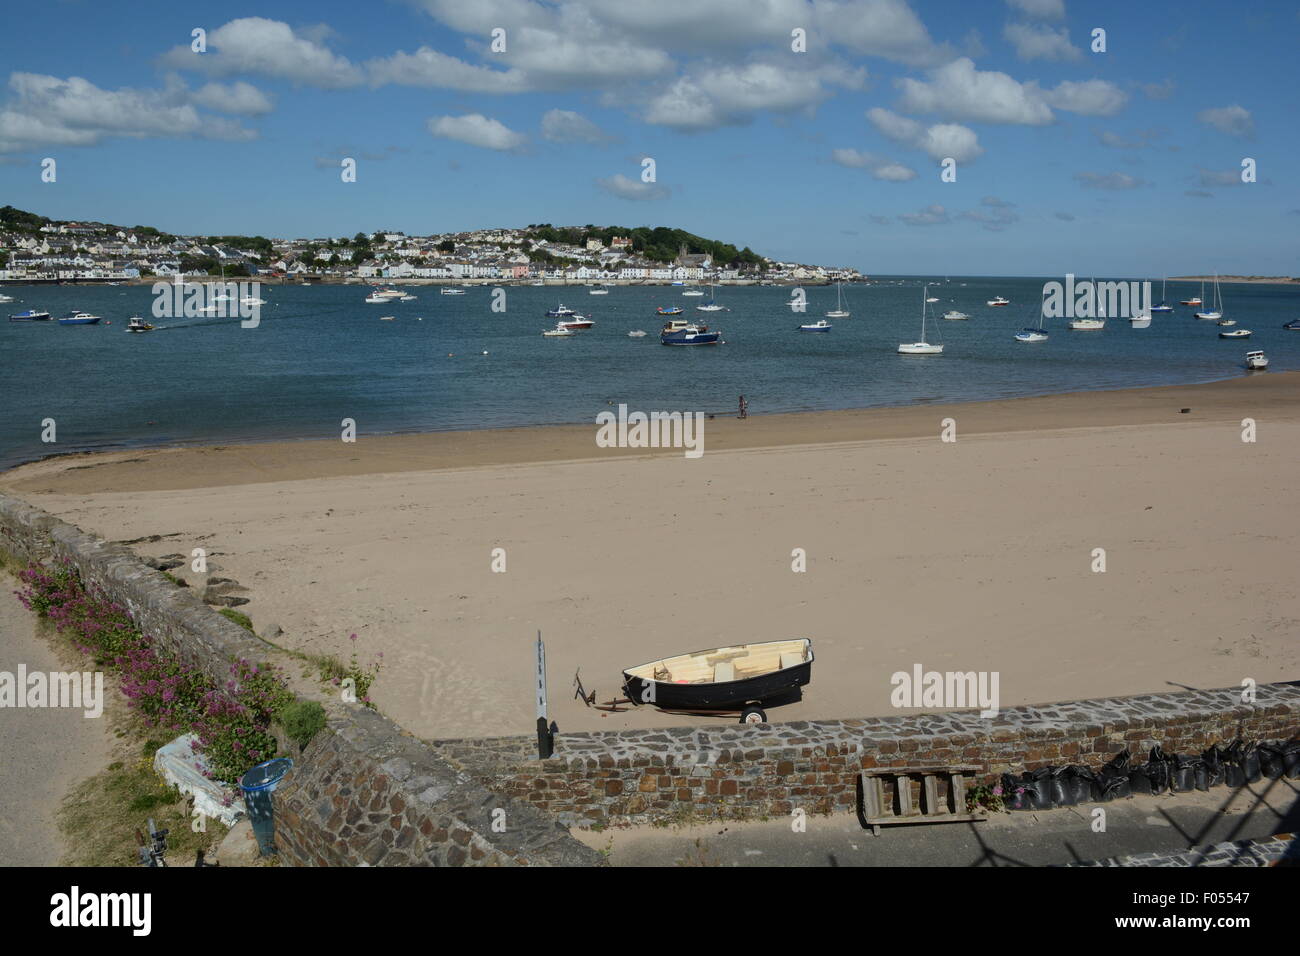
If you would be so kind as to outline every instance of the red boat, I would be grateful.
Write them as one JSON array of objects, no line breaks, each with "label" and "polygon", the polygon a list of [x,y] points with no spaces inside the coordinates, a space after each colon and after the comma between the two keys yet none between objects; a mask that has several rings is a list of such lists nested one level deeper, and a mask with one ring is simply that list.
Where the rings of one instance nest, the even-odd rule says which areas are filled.
[{"label": "red boat", "polygon": [[571,319],[561,319],[557,324],[557,328],[574,329],[589,329],[593,327],[594,321],[584,316],[578,315],[574,315]]}]

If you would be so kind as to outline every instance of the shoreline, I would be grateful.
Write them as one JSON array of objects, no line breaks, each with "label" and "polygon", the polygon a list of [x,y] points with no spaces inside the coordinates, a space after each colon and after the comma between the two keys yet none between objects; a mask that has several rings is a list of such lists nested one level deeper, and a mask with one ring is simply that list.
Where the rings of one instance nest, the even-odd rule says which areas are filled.
[{"label": "shoreline", "polygon": [[[321,478],[612,459],[681,457],[682,449],[597,448],[595,419],[589,424],[566,423],[361,435],[354,445],[323,438],[272,438],[220,442],[204,441],[59,453],[0,470],[0,489],[19,493],[93,493],[117,489],[145,492]],[[742,422],[730,411],[706,419],[704,451],[732,451],[929,437],[938,433],[941,419],[953,417],[961,435],[983,435],[1111,426],[1152,425],[1259,417],[1264,407],[1284,419],[1300,417],[1300,371],[1238,376],[1204,383],[1090,390],[964,402],[926,403],[833,410],[756,414]]]}]

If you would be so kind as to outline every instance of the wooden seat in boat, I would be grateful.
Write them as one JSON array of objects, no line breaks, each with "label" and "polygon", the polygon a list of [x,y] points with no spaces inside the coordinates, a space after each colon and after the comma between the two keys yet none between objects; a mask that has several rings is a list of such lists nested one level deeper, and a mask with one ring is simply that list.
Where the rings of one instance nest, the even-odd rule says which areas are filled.
[{"label": "wooden seat in boat", "polygon": [[715,663],[713,679],[715,683],[728,682],[736,679],[734,664],[724,661]]}]

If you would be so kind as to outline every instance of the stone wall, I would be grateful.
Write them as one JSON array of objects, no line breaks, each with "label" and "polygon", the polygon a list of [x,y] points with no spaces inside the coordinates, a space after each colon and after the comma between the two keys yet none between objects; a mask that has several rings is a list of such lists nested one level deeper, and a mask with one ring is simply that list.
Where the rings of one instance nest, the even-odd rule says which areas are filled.
[{"label": "stone wall", "polygon": [[[600,865],[604,857],[572,838],[554,817],[534,807],[486,789],[480,782],[448,765],[436,752],[379,714],[324,693],[299,689],[299,697],[318,700],[327,710],[328,724],[302,753],[293,748],[294,770],[276,792],[277,838],[283,863],[300,865]],[[0,494],[0,550],[19,563],[71,560],[85,581],[128,609],[141,630],[224,685],[234,659],[266,662],[281,656],[277,650],[203,604],[189,589],[179,588],[141,561],[125,546],[108,543],[15,498]]]},{"label": "stone wall", "polygon": [[449,762],[496,791],[546,809],[566,823],[590,825],[625,820],[654,820],[697,814],[741,818],[784,815],[799,806],[810,812],[848,811],[856,807],[858,771],[871,768],[969,765],[981,768],[979,782],[992,782],[1001,772],[1031,770],[1043,766],[1083,763],[1096,769],[1120,749],[1145,752],[1156,743],[1169,753],[1199,753],[1212,744],[1243,737],[1252,741],[1300,736],[1300,682],[1259,686],[1255,704],[1241,703],[1241,689],[1183,692],[1010,708],[987,721],[974,712],[750,725],[732,724],[560,735],[552,759],[535,760],[534,737],[441,741],[435,745]]}]

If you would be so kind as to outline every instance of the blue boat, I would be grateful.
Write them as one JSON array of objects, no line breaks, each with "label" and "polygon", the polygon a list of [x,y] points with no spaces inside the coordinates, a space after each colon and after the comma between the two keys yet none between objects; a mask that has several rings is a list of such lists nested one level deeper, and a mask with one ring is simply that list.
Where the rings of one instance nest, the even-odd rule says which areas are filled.
[{"label": "blue boat", "polygon": [[721,332],[708,330],[706,326],[687,322],[683,320],[675,320],[666,323],[661,332],[661,344],[672,346],[689,346],[712,345],[719,344]]},{"label": "blue boat", "polygon": [[9,315],[9,321],[47,321],[51,319],[51,314],[47,312],[34,310],[29,309],[19,313]]},{"label": "blue boat", "polygon": [[1283,329],[1294,331],[1300,331],[1300,318],[1284,324]]},{"label": "blue boat", "polygon": [[59,324],[68,325],[84,325],[97,324],[101,319],[101,317],[80,311],[73,311],[57,320]]},{"label": "blue boat", "polygon": [[828,332],[834,327],[824,319],[820,319],[813,323],[800,325],[797,331],[815,333]]}]

